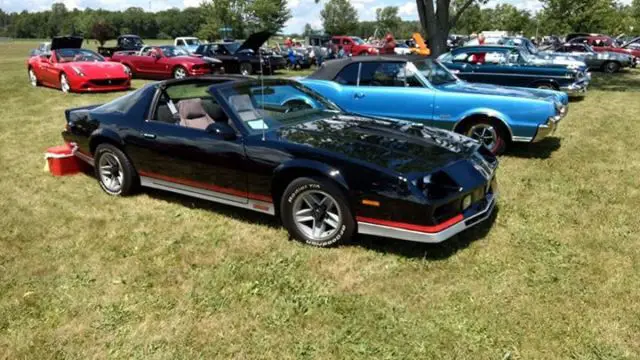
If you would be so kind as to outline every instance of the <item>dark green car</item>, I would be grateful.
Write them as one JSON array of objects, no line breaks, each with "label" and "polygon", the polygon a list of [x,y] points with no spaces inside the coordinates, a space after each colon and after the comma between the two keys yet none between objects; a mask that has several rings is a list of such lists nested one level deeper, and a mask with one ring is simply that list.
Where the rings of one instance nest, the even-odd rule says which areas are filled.
[{"label": "dark green car", "polygon": [[517,47],[511,46],[487,45],[479,45],[458,48],[442,56],[438,59],[460,78],[470,82],[487,83],[496,85],[558,90],[565,92],[572,97],[585,97],[591,77],[586,66],[582,66],[536,63],[534,59]]}]

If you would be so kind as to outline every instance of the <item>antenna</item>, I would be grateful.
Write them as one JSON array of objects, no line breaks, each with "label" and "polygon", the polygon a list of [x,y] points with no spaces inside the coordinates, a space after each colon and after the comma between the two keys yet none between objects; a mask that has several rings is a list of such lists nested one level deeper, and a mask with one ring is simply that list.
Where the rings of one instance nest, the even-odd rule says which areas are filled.
[{"label": "antenna", "polygon": [[260,72],[261,94],[261,105],[262,111],[261,116],[263,117],[262,122],[262,141],[265,141],[266,137],[265,136],[266,129],[266,125],[264,117],[265,112],[264,103],[264,83],[263,62],[262,53],[261,48],[258,48],[259,57],[260,65]]}]

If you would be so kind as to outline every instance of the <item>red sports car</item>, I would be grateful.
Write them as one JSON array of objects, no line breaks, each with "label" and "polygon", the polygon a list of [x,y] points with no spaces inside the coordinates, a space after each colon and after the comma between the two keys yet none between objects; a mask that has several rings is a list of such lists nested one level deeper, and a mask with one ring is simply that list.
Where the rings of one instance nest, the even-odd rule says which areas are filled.
[{"label": "red sports car", "polygon": [[29,78],[32,86],[43,85],[61,89],[64,93],[73,92],[121,91],[130,89],[130,75],[122,64],[108,61],[93,51],[81,48],[83,37],[54,37],[51,43],[50,53],[30,57],[27,62]]},{"label": "red sports car", "polygon": [[166,46],[145,46],[139,51],[124,51],[114,53],[110,60],[119,62],[126,66],[132,75],[136,77],[158,79],[183,78],[191,76],[205,75],[220,72],[222,62],[216,59],[206,60],[200,57],[193,56],[184,49],[168,45]]}]

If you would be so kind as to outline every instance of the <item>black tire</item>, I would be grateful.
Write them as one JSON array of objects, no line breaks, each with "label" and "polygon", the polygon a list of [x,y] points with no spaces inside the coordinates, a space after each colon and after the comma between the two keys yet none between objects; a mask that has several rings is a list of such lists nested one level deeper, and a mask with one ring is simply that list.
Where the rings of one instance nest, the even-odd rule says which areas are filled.
[{"label": "black tire", "polygon": [[[95,161],[94,172],[102,189],[108,194],[114,196],[126,196],[134,193],[139,189],[140,182],[138,174],[128,157],[122,150],[110,144],[106,143],[97,146],[94,156]],[[113,156],[117,159],[122,170],[122,180],[120,189],[116,191],[109,188],[103,180],[103,176],[101,174],[101,166],[100,168],[101,159],[106,156]]]},{"label": "black tire", "polygon": [[[356,223],[344,194],[338,187],[327,180],[321,178],[309,177],[297,178],[289,184],[282,195],[280,202],[280,215],[283,224],[293,238],[297,240],[316,247],[327,247],[336,246],[350,240],[356,229]],[[335,200],[335,206],[338,210],[339,220],[334,228],[335,230],[322,239],[318,240],[311,237],[303,232],[294,217],[294,207],[299,202],[304,201],[300,198],[307,195],[311,192],[327,194],[333,200]],[[326,211],[319,211],[318,218],[323,222],[329,218]]]},{"label": "black tire", "polygon": [[475,121],[469,121],[464,124],[464,126],[459,129],[458,128],[458,132],[466,136],[478,139],[471,133],[475,130],[474,127],[479,126],[490,126],[495,133],[496,140],[494,145],[490,146],[485,145],[491,152],[497,155],[504,153],[506,151],[509,141],[509,135],[505,130],[503,125],[497,120],[490,118],[485,118],[483,119],[479,119]]},{"label": "black tire", "polygon": [[603,64],[603,71],[606,73],[610,74],[617,73],[620,69],[620,65],[619,63],[610,61]]},{"label": "black tire", "polygon": [[240,74],[245,75],[249,75],[253,74],[253,66],[248,62],[244,62],[240,64],[239,69]]}]

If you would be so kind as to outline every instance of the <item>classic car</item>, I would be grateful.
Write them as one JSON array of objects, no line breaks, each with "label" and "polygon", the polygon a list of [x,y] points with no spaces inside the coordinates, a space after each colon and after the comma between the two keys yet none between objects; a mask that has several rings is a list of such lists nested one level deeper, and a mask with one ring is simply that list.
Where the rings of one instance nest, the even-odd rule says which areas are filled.
[{"label": "classic car", "polygon": [[634,66],[640,65],[640,36],[618,47],[609,46],[609,47],[605,46],[593,47],[596,52],[613,52],[628,55],[634,57]]},{"label": "classic car", "polygon": [[29,56],[35,56],[46,55],[50,54],[51,48],[51,42],[43,42],[39,44],[39,45],[36,49],[32,49]]},{"label": "classic car", "polygon": [[303,47],[294,47],[290,48],[282,47],[280,53],[280,54],[286,61],[286,69],[292,70],[297,68],[302,69],[307,69],[311,67],[312,63],[312,59],[310,55],[311,50]]},{"label": "classic car", "polygon": [[177,37],[174,41],[174,46],[182,48],[186,50],[190,53],[191,53],[195,52],[199,45],[203,44],[202,43],[197,37]]},{"label": "classic car", "polygon": [[30,84],[35,87],[41,85],[58,88],[65,92],[88,92],[128,90],[130,86],[130,77],[124,66],[115,62],[106,61],[103,57],[93,51],[81,48],[83,37],[66,37],[53,37],[49,53],[30,57],[27,62],[27,68]]},{"label": "classic car", "polygon": [[138,51],[126,51],[114,53],[111,59],[123,64],[133,77],[157,79],[182,78],[190,76],[196,76],[215,73],[222,71],[220,60],[216,63],[198,57],[192,56],[184,49],[169,45],[164,46],[146,46]]},{"label": "classic car", "polygon": [[600,70],[607,73],[615,73],[624,68],[634,66],[634,61],[633,57],[625,54],[621,54],[613,52],[596,52],[590,45],[581,43],[568,43],[551,48],[551,49],[539,52],[538,56],[544,57],[563,56],[569,56],[579,60],[585,62],[590,70]]},{"label": "classic car", "polygon": [[[356,57],[331,61],[301,82],[349,112],[377,117],[401,119],[457,132],[473,138],[482,143],[493,153],[502,153],[510,142],[536,142],[551,134],[568,111],[568,96],[562,92],[521,88],[509,88],[483,84],[473,84],[460,80],[437,61],[430,58],[393,56],[389,57]],[[278,100],[283,104],[293,102],[288,98]]]},{"label": "classic car", "polygon": [[115,52],[124,51],[138,51],[145,46],[143,41],[140,36],[136,35],[122,35],[117,38],[117,47],[98,47],[98,53],[105,57],[111,57]]},{"label": "classic car", "polygon": [[491,45],[484,46],[471,46],[458,48],[441,56],[439,60],[453,72],[461,78],[470,82],[476,82],[507,86],[529,87],[533,88],[557,90],[563,91],[573,97],[585,97],[591,78],[591,74],[587,72],[586,66],[582,68],[569,65],[541,65],[533,63],[528,55],[522,52],[519,47]]},{"label": "classic car", "polygon": [[571,66],[575,68],[589,69],[585,62],[572,56],[568,56],[565,54],[558,54],[552,53],[542,54],[532,41],[523,37],[507,37],[502,40],[501,45],[514,46],[519,47],[523,54],[528,55],[529,61],[531,64],[538,65],[562,65]]},{"label": "classic car", "polygon": [[[93,165],[100,186],[109,195],[130,195],[139,186],[155,188],[278,216],[294,238],[315,246],[330,246],[348,240],[355,232],[421,242],[440,242],[490,217],[496,202],[497,190],[495,176],[498,162],[495,156],[477,142],[462,135],[409,122],[389,121],[344,113],[336,106],[311,90],[292,80],[269,79],[263,80],[228,75],[199,77],[152,83],[107,104],[67,110],[63,138],[74,150],[75,155]],[[271,105],[262,100],[264,96],[277,96],[282,93],[295,96],[310,106],[306,107]]]},{"label": "classic car", "polygon": [[380,49],[374,45],[365,43],[362,39],[356,36],[333,36],[331,39],[331,45],[336,49],[342,47],[346,55],[360,56],[363,55],[374,55],[378,54]]},{"label": "classic car", "polygon": [[213,58],[222,61],[226,73],[237,73],[245,75],[249,75],[261,71],[265,74],[270,74],[279,69],[283,69],[286,65],[286,61],[281,55],[268,55],[260,52],[260,47],[273,35],[269,32],[265,31],[252,34],[242,43],[231,41],[220,42],[200,45],[194,53],[207,58]]}]

